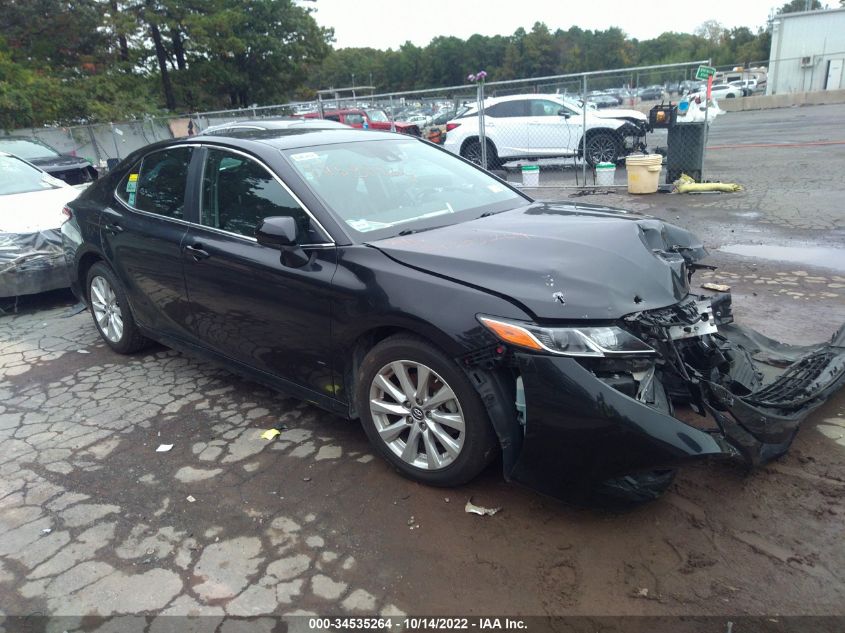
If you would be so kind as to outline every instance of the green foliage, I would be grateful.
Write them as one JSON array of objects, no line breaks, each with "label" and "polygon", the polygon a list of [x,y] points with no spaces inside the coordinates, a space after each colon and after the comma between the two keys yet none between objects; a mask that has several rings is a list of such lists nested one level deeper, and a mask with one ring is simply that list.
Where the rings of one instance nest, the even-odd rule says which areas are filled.
[{"label": "green foliage", "polygon": [[[629,38],[621,29],[583,30],[576,26],[554,31],[539,21],[530,30],[518,29],[510,36],[436,37],[423,48],[408,42],[396,49],[349,48],[332,50],[333,30],[319,27],[303,0],[4,0],[0,18],[0,126],[7,128],[120,120],[152,114],[228,108],[312,98],[319,88],[372,85],[380,92],[464,84],[468,73],[486,69],[491,79],[512,79],[711,58],[717,66],[767,59],[770,33],[743,28],[726,29],[716,21],[707,21],[693,34],[667,32],[647,42]],[[792,0],[779,11],[805,10],[806,0]],[[678,79],[642,76],[641,82]],[[812,8],[820,7],[818,0],[812,0]]]}]

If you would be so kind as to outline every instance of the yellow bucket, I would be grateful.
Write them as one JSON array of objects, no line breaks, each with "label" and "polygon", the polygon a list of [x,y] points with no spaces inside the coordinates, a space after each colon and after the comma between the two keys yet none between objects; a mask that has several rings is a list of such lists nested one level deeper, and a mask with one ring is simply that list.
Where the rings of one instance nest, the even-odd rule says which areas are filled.
[{"label": "yellow bucket", "polygon": [[628,192],[632,194],[644,194],[655,193],[658,188],[658,182],[662,167],[662,156],[658,154],[645,155],[643,154],[636,154],[625,157],[628,186]]}]

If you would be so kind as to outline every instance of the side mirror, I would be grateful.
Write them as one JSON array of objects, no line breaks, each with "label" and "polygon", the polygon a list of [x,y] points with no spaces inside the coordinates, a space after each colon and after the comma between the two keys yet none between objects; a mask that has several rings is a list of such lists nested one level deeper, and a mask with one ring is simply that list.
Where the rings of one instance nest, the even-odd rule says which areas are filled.
[{"label": "side mirror", "polygon": [[291,268],[299,268],[308,264],[311,258],[297,243],[297,227],[294,218],[289,216],[266,217],[256,231],[256,239],[259,244],[268,247],[277,249],[281,251],[280,262],[284,265]]},{"label": "side mirror", "polygon": [[564,108],[562,108],[558,111],[558,115],[564,117],[565,119],[569,119],[571,115],[569,111]]},{"label": "side mirror", "polygon": [[285,247],[295,246],[297,241],[297,227],[294,218],[289,216],[277,216],[265,218],[256,231],[256,238],[258,243],[264,246],[279,249]]}]

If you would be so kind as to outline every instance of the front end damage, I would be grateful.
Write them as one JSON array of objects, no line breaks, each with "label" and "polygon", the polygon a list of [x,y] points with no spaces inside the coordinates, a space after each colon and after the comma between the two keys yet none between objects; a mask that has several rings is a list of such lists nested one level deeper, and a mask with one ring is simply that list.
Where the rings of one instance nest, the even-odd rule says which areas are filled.
[{"label": "front end damage", "polygon": [[707,457],[732,458],[756,467],[787,452],[802,420],[845,383],[845,326],[827,343],[814,346],[785,345],[733,323],[730,294],[721,294],[711,297],[690,296],[672,307],[634,313],[622,319],[622,327],[653,348],[655,354],[634,356],[572,357],[500,349],[500,367],[508,367],[517,383],[515,394],[522,436],[511,442],[513,459],[504,458],[507,477],[551,495],[579,503],[595,501],[599,490],[642,501],[658,496],[671,480],[665,476],[676,466],[692,459]]},{"label": "front end damage", "polygon": [[672,402],[689,404],[690,408],[702,417],[710,416],[717,426],[714,430],[750,465],[762,464],[783,454],[788,450],[802,420],[845,383],[845,325],[827,343],[813,346],[791,346],[772,340],[753,330],[733,323],[730,294],[721,294],[711,298],[689,298],[684,302],[666,309],[634,314],[626,318],[632,330],[659,351],[661,359],[655,366],[655,374],[668,391]]}]

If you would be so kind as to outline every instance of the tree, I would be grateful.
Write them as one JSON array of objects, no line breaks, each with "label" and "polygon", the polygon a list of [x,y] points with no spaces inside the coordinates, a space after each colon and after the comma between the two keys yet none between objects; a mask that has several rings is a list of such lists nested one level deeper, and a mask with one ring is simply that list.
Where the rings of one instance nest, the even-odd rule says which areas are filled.
[{"label": "tree", "polygon": [[[800,12],[812,10],[819,10],[824,8],[819,0],[791,0],[780,7],[777,11],[778,14],[782,14]],[[845,4],[842,0],[840,0],[840,4]]]}]

